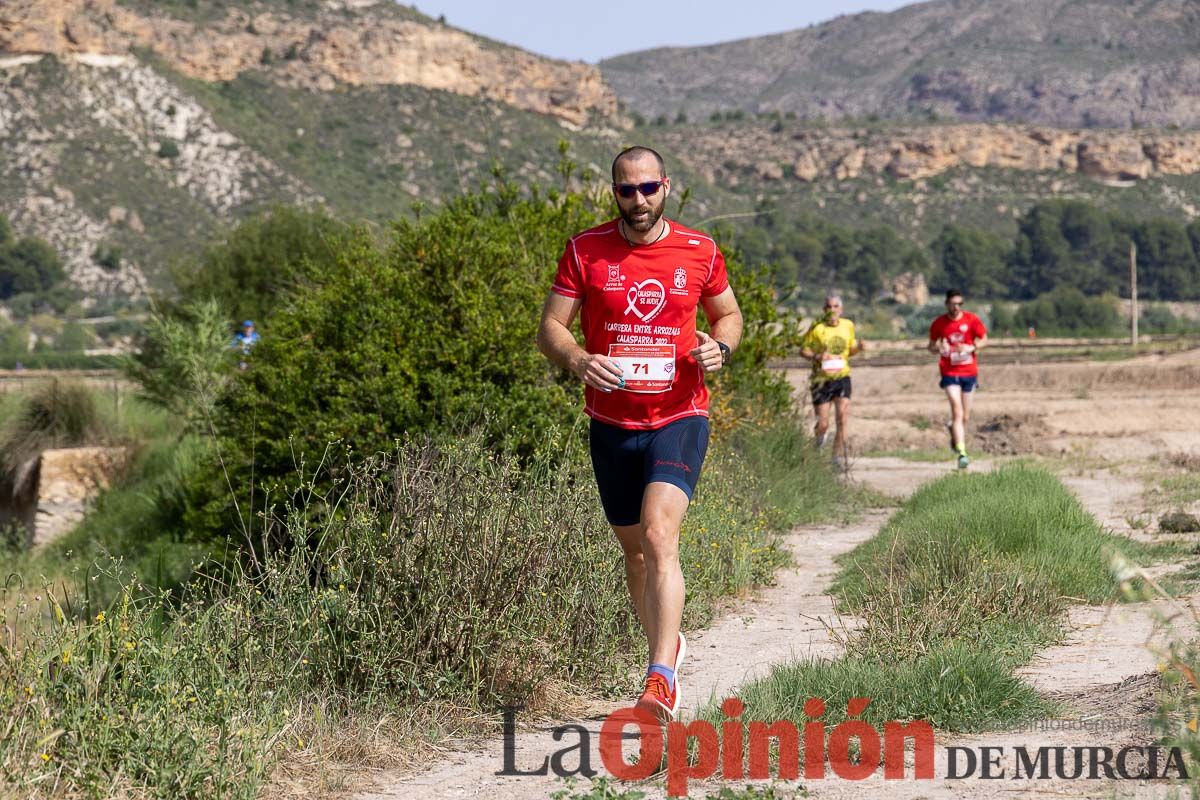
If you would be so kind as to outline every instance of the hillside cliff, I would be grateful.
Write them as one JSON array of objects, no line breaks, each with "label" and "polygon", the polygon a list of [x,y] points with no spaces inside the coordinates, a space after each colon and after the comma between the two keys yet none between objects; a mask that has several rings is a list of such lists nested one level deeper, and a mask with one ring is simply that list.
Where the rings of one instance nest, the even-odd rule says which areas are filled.
[{"label": "hillside cliff", "polygon": [[155,53],[166,65],[187,76],[206,81],[230,81],[249,69],[263,70],[285,85],[329,92],[339,85],[359,86],[408,84],[494,100],[582,125],[592,114],[609,115],[616,111],[616,98],[594,67],[540,57],[515,48],[495,45],[382,1],[360,0],[318,3],[303,14],[290,12],[287,4],[248,3],[227,9],[223,17],[204,24],[156,13],[142,13],[109,0],[8,0],[0,5],[0,53],[63,55],[127,55],[138,48]]}]

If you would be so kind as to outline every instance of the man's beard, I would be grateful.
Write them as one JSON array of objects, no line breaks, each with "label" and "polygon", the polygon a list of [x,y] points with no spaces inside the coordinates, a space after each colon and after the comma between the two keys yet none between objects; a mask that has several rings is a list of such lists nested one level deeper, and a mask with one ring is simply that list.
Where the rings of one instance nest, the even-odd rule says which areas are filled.
[{"label": "man's beard", "polygon": [[[635,221],[634,216],[635,211],[631,211],[627,212],[623,207],[618,206],[619,213],[626,227],[640,233],[645,233],[653,228],[661,217],[665,206],[665,202],[656,206],[652,203],[647,203],[647,216],[640,222]],[[660,187],[660,192],[663,191]]]}]

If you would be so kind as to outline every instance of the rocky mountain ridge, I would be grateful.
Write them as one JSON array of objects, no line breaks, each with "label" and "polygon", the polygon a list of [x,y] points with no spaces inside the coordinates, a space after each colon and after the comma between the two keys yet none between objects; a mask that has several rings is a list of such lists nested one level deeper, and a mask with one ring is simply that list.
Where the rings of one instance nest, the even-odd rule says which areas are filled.
[{"label": "rocky mountain ridge", "polygon": [[1192,0],[930,0],[885,13],[871,12],[844,16],[813,27],[703,47],[661,48],[602,60],[600,68],[627,108],[650,119],[683,113],[694,120],[734,108],[753,113],[791,112],[804,119],[831,121],[872,116],[900,119],[935,115],[942,120],[1022,122],[1057,127],[1200,127],[1200,5]]},{"label": "rocky mountain ridge", "polygon": [[887,175],[900,179],[926,179],[960,167],[1077,173],[1104,181],[1125,182],[1167,175],[1190,175],[1200,173],[1200,131],[1158,131],[1068,130],[1026,125],[972,124],[866,128],[817,128],[777,124],[742,127],[702,126],[674,131],[664,138],[675,148],[683,148],[708,180],[726,180],[749,171],[765,181],[793,178],[803,181],[851,180],[863,175]]},{"label": "rocky mountain ridge", "polygon": [[138,48],[150,51],[179,73],[205,81],[227,81],[250,69],[263,70],[284,85],[329,92],[340,84],[352,86],[409,84],[495,100],[582,126],[593,114],[608,116],[616,112],[616,99],[595,68],[581,63],[555,61],[514,48],[492,45],[448,26],[398,17],[391,4],[380,0],[327,0],[314,15],[291,15],[278,8],[231,8],[216,23],[204,25],[160,14],[142,14],[109,0],[8,0],[0,6],[0,53],[20,54],[122,56]]}]

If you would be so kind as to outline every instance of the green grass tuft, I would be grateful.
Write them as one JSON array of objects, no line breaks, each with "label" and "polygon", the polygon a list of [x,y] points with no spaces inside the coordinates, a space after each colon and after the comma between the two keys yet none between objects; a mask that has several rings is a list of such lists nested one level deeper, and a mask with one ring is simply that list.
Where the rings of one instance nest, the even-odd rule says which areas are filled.
[{"label": "green grass tuft", "polygon": [[[1115,550],[1145,558],[1158,551],[1106,533],[1052,474],[1019,461],[990,473],[948,476],[923,487],[908,500],[878,535],[846,555],[832,589],[843,612],[860,617],[864,624],[848,636],[846,656],[835,661],[809,661],[778,667],[767,677],[741,688],[739,696],[747,706],[747,719],[807,721],[802,705],[808,697],[823,697],[829,710],[823,721],[834,724],[843,719],[849,698],[866,697],[873,701],[863,717],[874,724],[889,720],[926,719],[938,729],[968,731],[1007,725],[1053,713],[1054,706],[1013,675],[1015,669],[1061,633],[1060,616],[1069,604],[1116,601],[1119,591],[1108,566]],[[716,721],[719,713],[712,707],[704,715]]]}]

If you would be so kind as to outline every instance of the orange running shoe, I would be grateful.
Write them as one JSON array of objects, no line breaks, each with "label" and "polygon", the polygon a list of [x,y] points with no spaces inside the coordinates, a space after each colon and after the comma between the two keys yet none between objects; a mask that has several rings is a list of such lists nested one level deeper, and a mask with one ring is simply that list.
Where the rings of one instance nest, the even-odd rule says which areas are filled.
[{"label": "orange running shoe", "polygon": [[642,709],[650,713],[662,724],[666,724],[674,719],[679,708],[681,697],[681,687],[677,676],[674,691],[669,687],[667,679],[659,673],[651,673],[646,679],[645,688],[634,708]]}]

